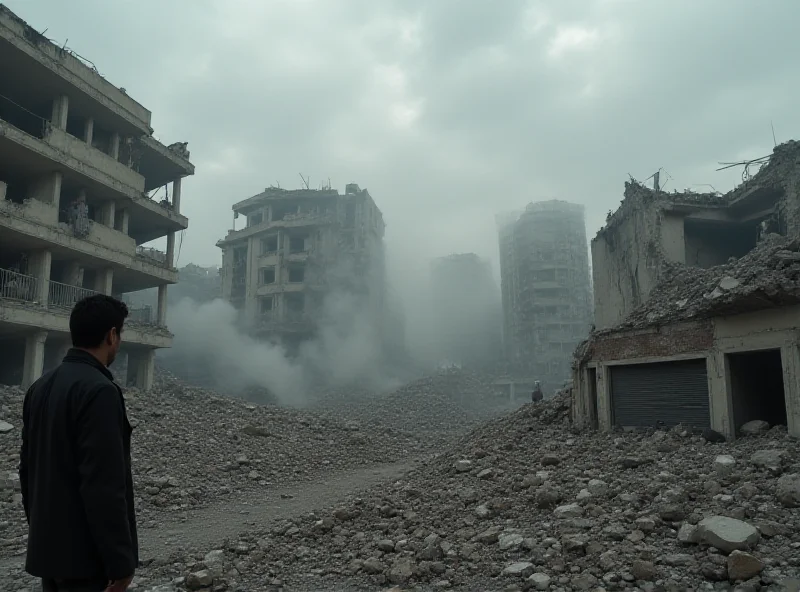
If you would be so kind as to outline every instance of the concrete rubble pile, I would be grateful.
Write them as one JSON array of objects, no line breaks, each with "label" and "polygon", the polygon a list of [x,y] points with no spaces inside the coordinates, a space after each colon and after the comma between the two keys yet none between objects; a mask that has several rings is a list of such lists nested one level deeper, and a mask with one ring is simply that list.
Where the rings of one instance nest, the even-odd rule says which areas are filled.
[{"label": "concrete rubble pile", "polygon": [[[446,589],[500,591],[529,590],[630,590],[683,592],[689,590],[798,591],[800,571],[800,443],[788,437],[784,428],[754,425],[750,435],[731,443],[711,443],[683,429],[634,433],[572,434],[568,418],[569,400],[562,395],[542,404],[526,406],[507,417],[492,421],[463,439],[448,452],[433,458],[397,481],[372,490],[339,505],[245,533],[217,548],[152,568],[147,577],[192,590],[376,590],[380,586],[419,590]],[[335,582],[347,582],[348,588],[334,588]]]},{"label": "concrete rubble pile", "polygon": [[[133,459],[139,521],[144,528],[158,525],[160,516],[184,512],[246,490],[259,490],[273,485],[305,482],[347,469],[378,463],[386,463],[417,454],[429,445],[417,437],[393,431],[382,431],[379,447],[375,446],[367,426],[310,412],[260,406],[220,396],[200,388],[190,387],[163,374],[151,393],[126,388],[125,395],[131,423],[134,427]],[[19,498],[18,464],[23,392],[19,388],[0,386],[0,542],[0,558],[24,551],[25,522]]]},{"label": "concrete rubble pile", "polygon": [[674,264],[668,266],[660,282],[650,294],[646,303],[634,311],[618,328],[632,328],[665,324],[678,321],[763,308],[800,303],[800,240],[787,238],[776,235],[769,235],[752,251],[746,255],[722,265],[705,269]]},{"label": "concrete rubble pile", "polygon": [[492,383],[480,374],[461,369],[447,369],[407,384],[392,392],[380,395],[344,390],[326,392],[315,405],[315,409],[331,411],[337,417],[344,417],[375,429],[396,431],[409,435],[424,436],[429,443],[431,438],[442,442],[461,434],[502,411],[505,400],[495,397]]}]

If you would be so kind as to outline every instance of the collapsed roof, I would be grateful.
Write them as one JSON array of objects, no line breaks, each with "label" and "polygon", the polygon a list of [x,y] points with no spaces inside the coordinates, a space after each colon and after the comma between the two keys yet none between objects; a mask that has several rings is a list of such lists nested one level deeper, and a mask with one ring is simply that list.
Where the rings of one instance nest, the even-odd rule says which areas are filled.
[{"label": "collapsed roof", "polygon": [[755,249],[743,257],[723,265],[705,269],[676,264],[666,264],[659,284],[653,289],[645,303],[633,311],[616,329],[639,328],[707,317],[728,315],[781,306],[800,304],[800,239],[783,237],[778,235],[768,235]]},{"label": "collapsed roof", "polygon": [[636,308],[615,327],[595,332],[599,334],[716,316],[736,314],[773,307],[800,304],[800,158],[800,141],[790,141],[776,147],[770,157],[750,162],[762,165],[758,172],[738,186],[728,193],[665,192],[654,191],[634,181],[626,184],[625,196],[619,209],[609,216],[606,225],[597,235],[608,237],[621,222],[641,208],[655,205],[659,210],[684,212],[691,218],[699,211],[707,212],[721,220],[763,210],[772,212],[768,223],[762,226],[762,236],[751,251],[737,259],[731,258],[725,264],[703,268],[670,261],[660,256],[654,258],[658,267],[658,281],[642,304]]}]

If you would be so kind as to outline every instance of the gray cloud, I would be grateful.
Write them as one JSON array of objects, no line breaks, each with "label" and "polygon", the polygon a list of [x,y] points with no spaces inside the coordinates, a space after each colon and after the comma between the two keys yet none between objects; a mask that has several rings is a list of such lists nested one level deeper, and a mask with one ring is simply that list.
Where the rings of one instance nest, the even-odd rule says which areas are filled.
[{"label": "gray cloud", "polygon": [[627,173],[643,179],[662,166],[669,173],[667,189],[707,183],[726,191],[737,181],[739,172],[715,173],[716,161],[768,154],[772,147],[771,120],[781,141],[795,135],[800,118],[792,102],[800,87],[795,64],[800,42],[794,30],[800,6],[792,0],[763,3],[722,0],[664,2],[604,0],[546,2],[470,0],[411,1],[243,0],[106,1],[12,0],[6,3],[35,27],[91,59],[105,76],[152,110],[157,136],[164,141],[188,140],[198,174],[185,184],[184,208],[192,224],[182,245],[181,262],[215,263],[220,258],[212,238],[222,237],[230,224],[230,205],[277,181],[288,188],[299,185],[298,171],[311,175],[313,184],[329,177],[337,188],[352,180],[368,187],[385,214],[390,253],[396,275],[427,269],[427,257],[470,250],[497,262],[493,214],[533,200],[554,197],[585,203],[590,235],[620,200]]}]

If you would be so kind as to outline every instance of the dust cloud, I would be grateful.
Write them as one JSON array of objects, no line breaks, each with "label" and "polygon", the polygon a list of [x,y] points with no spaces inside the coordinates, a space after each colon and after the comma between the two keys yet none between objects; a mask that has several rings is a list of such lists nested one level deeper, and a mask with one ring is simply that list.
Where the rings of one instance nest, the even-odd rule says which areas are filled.
[{"label": "dust cloud", "polygon": [[303,406],[309,403],[310,395],[318,391],[320,387],[333,388],[357,385],[364,390],[381,391],[393,388],[402,384],[397,372],[386,359],[380,333],[381,324],[376,322],[360,308],[358,300],[349,293],[335,292],[324,298],[316,335],[291,352],[278,343],[260,341],[248,335],[245,328],[239,325],[239,312],[227,302],[220,299],[199,303],[186,297],[169,307],[168,324],[175,336],[172,349],[163,351],[161,361],[166,368],[171,369],[197,383],[218,388],[223,392],[239,394],[250,389],[266,389],[279,405]]}]

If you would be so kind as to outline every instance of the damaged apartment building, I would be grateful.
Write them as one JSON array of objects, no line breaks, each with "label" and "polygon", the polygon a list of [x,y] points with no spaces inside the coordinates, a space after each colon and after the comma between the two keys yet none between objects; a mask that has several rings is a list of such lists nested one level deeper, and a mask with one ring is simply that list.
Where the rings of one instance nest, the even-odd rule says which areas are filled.
[{"label": "damaged apartment building", "polygon": [[570,378],[572,354],[575,348],[589,333],[591,321],[591,292],[588,249],[583,206],[557,200],[530,203],[523,212],[497,217],[500,255],[504,350],[513,379],[524,384],[539,380],[546,390],[554,390]]},{"label": "damaged apartment building", "polygon": [[[127,358],[128,382],[147,389],[152,385],[155,349],[170,346],[172,338],[165,325],[167,286],[178,279],[172,264],[176,233],[188,227],[187,218],[180,213],[181,179],[194,173],[184,143],[166,147],[152,137],[151,113],[65,47],[55,45],[0,4],[0,352],[0,382],[28,385],[46,369],[57,364],[71,345],[68,322],[71,309],[80,298],[97,293],[123,295],[150,288],[158,288],[158,310],[131,310],[124,334],[122,359]],[[143,243],[167,236],[167,253],[143,247]],[[148,192],[165,186],[171,190],[157,201],[148,197]]]},{"label": "damaged apartment building", "polygon": [[242,313],[242,321],[252,335],[265,340],[280,342],[292,350],[316,333],[323,315],[327,296],[336,293],[356,299],[359,313],[372,315],[377,320],[382,319],[385,290],[384,222],[382,214],[367,190],[348,183],[344,195],[331,188],[289,190],[272,187],[233,206],[234,217],[245,216],[246,224],[243,229],[230,231],[226,237],[217,243],[223,252],[222,279],[222,296]]},{"label": "damaged apartment building", "polygon": [[624,201],[592,242],[597,331],[576,351],[573,414],[577,424],[605,429],[682,425],[699,428],[711,428],[732,439],[745,423],[757,420],[788,427],[789,433],[800,437],[800,164],[800,143],[793,141],[777,146],[758,172],[728,194],[667,193],[627,182]]}]

